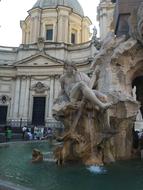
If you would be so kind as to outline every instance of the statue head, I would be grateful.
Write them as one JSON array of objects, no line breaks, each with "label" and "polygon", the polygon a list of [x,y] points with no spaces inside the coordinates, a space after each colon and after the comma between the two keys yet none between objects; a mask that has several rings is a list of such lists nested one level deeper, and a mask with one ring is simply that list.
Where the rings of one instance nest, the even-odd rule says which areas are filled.
[{"label": "statue head", "polygon": [[65,71],[66,70],[70,67],[74,70],[77,71],[77,69],[76,64],[72,61],[65,61],[64,66]]},{"label": "statue head", "polygon": [[76,70],[77,72],[76,64],[72,62],[67,61],[69,62],[66,61],[64,65],[64,73],[65,73],[70,76],[71,75],[75,74]]}]

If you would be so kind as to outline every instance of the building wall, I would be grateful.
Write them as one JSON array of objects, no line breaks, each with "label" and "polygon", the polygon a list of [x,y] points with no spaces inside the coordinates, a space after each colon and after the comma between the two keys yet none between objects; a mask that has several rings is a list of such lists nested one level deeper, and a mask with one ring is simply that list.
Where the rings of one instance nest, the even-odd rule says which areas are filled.
[{"label": "building wall", "polygon": [[[45,118],[46,125],[51,120],[53,120],[52,113],[52,107],[54,99],[57,98],[60,88],[59,79],[63,72],[63,67],[65,60],[71,60],[75,62],[80,71],[88,73],[92,57],[98,52],[90,40],[89,26],[92,24],[89,18],[74,13],[72,9],[68,7],[58,6],[58,7],[51,9],[34,8],[29,11],[26,19],[20,23],[22,30],[22,44],[18,47],[0,47],[0,110],[4,105],[8,108],[6,117],[6,122],[10,122],[12,126],[17,126],[26,125],[32,122],[33,106],[33,97],[45,97],[46,101]],[[50,41],[46,41],[46,27],[53,25],[53,39]],[[75,31],[76,37],[76,43],[71,45],[71,33]],[[2,100],[6,97],[6,101]]]},{"label": "building wall", "polygon": [[111,25],[113,21],[113,16],[115,4],[110,1],[112,0],[100,0],[100,3],[97,9],[98,12],[97,19],[99,21],[100,35],[101,40],[103,40],[109,31],[113,30],[112,29]]},{"label": "building wall", "polygon": [[[43,43],[43,47],[42,52],[38,44],[26,45],[21,45],[16,49],[4,47],[1,49],[0,47],[0,97],[5,96],[7,97],[7,101],[5,102],[0,101],[0,106],[8,106],[7,117],[7,122],[11,122],[13,126],[19,126],[22,118],[22,125],[26,125],[32,122],[33,106],[33,97],[45,97],[46,101],[45,120],[46,124],[53,119],[52,114],[52,108],[53,102],[58,95],[60,90],[60,86],[59,79],[63,71],[63,65],[65,60],[73,60],[77,66],[80,71],[88,73],[90,69],[90,61],[93,56],[97,51],[91,42],[86,43],[77,45],[70,45],[58,43]],[[36,86],[40,83],[44,86],[41,89]],[[3,54],[5,54],[5,58],[4,60]]]},{"label": "building wall", "polygon": [[76,31],[76,44],[83,43],[89,41],[90,35],[89,27],[92,23],[88,17],[83,17],[73,12],[71,8],[59,6],[55,9],[41,9],[39,8],[31,9],[27,18],[23,21],[21,21],[22,35],[22,44],[30,44],[35,43],[37,42],[39,37],[42,37],[46,42],[45,35],[46,37],[45,31],[46,33],[46,26],[51,25],[53,26],[53,37],[52,42],[57,42],[62,43],[62,42],[71,44],[71,35],[72,31]]}]

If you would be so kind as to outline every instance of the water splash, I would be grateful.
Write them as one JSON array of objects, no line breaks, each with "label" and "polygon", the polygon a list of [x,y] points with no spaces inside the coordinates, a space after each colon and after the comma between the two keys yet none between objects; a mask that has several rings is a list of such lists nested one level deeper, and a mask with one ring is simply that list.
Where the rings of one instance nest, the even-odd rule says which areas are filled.
[{"label": "water splash", "polygon": [[103,166],[99,166],[93,165],[91,166],[90,166],[86,169],[88,170],[92,173],[97,174],[106,174],[107,172],[107,171]]},{"label": "water splash", "polygon": [[56,160],[54,158],[53,152],[49,151],[50,152],[45,152],[43,153],[44,161],[49,162],[56,162]]}]

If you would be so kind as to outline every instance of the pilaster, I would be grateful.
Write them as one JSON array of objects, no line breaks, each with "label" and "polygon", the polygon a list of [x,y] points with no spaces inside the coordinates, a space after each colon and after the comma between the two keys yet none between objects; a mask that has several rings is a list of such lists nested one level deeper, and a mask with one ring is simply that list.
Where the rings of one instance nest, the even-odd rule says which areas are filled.
[{"label": "pilaster", "polygon": [[55,79],[54,90],[54,98],[55,100],[58,96],[60,89],[60,85],[59,81],[60,75],[56,75],[54,79]]},{"label": "pilaster", "polygon": [[20,88],[21,84],[20,77],[18,77],[16,78],[15,89],[14,98],[13,113],[13,117],[14,119],[18,119],[19,106],[20,92]]},{"label": "pilaster", "polygon": [[22,116],[23,118],[28,120],[28,115],[29,103],[30,89],[30,77],[27,77],[26,80],[25,96],[23,110],[23,115]]},{"label": "pilaster", "polygon": [[48,117],[52,118],[52,108],[53,104],[54,92],[54,78],[55,77],[51,76],[50,83],[50,91],[49,104],[49,113]]}]

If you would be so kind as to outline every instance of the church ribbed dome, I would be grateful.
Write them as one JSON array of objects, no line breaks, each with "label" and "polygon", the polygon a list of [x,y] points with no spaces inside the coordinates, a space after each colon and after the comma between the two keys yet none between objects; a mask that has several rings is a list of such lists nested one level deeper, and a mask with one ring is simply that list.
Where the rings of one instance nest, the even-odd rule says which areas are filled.
[{"label": "church ribbed dome", "polygon": [[65,6],[69,7],[73,9],[73,13],[74,12],[82,16],[84,16],[84,14],[83,10],[81,6],[77,0],[37,0],[37,1],[33,7],[33,8],[37,8],[39,7],[43,9],[46,8],[56,8],[58,5]]}]

